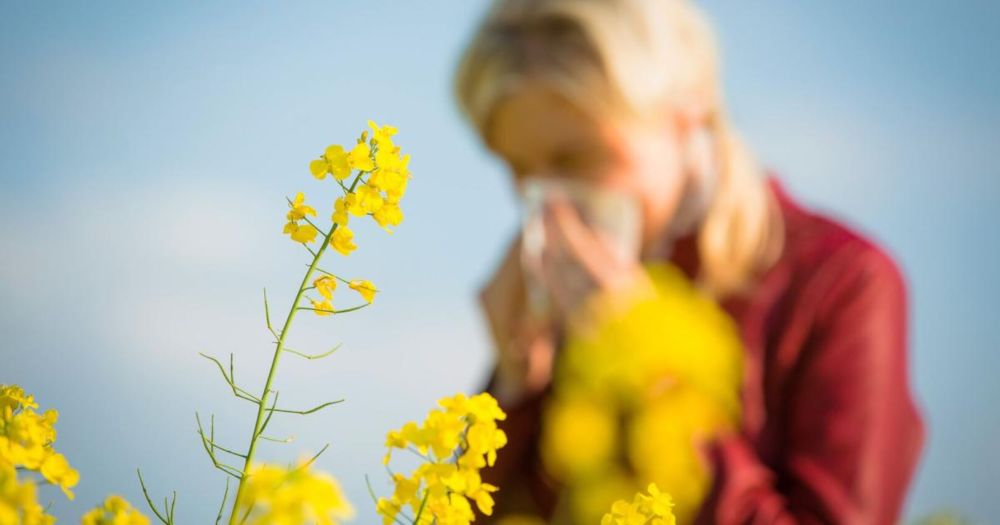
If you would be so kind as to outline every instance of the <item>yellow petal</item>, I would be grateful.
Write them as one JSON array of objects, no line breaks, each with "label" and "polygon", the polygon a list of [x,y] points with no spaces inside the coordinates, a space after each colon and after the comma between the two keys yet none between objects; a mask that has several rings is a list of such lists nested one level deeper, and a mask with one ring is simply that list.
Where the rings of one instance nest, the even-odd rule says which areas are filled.
[{"label": "yellow petal", "polygon": [[352,280],[349,284],[350,288],[356,291],[370,304],[373,302],[374,297],[378,290],[377,290],[372,282],[368,280]]}]

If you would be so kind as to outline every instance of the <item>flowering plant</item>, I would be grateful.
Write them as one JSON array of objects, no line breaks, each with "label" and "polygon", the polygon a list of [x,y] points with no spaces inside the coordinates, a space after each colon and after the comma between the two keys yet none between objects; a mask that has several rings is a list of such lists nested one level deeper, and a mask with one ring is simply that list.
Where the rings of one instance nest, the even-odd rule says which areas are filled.
[{"label": "flowering plant", "polygon": [[[313,361],[329,356],[335,349],[320,353],[307,353],[287,347],[286,342],[298,312],[308,310],[321,317],[349,313],[371,305],[378,290],[370,280],[348,279],[319,266],[328,246],[345,257],[357,249],[354,232],[349,227],[350,218],[371,216],[387,232],[402,222],[403,216],[399,203],[405,193],[410,176],[408,155],[403,155],[393,139],[397,128],[368,121],[372,136],[366,129],[350,149],[337,145],[328,146],[320,157],[310,162],[309,171],[316,180],[333,180],[340,194],[334,201],[327,226],[317,225],[317,210],[307,203],[302,191],[289,200],[283,231],[294,242],[304,247],[311,257],[284,320],[276,330],[272,320],[266,290],[264,294],[265,324],[274,341],[272,360],[261,392],[253,393],[237,384],[233,354],[229,356],[228,370],[217,357],[201,354],[216,366],[234,397],[257,407],[245,452],[216,442],[213,416],[206,431],[200,416],[196,413],[197,429],[203,446],[213,466],[228,476],[216,523],[223,518],[229,492],[229,478],[235,479],[236,486],[229,511],[228,524],[314,521],[318,523],[333,524],[352,515],[353,510],[333,478],[310,470],[312,464],[328,447],[293,468],[255,463],[255,456],[261,441],[288,442],[268,435],[266,431],[275,414],[309,415],[341,402],[334,399],[303,410],[278,405],[279,391],[272,388],[281,358],[285,353]],[[151,510],[164,525],[174,525],[174,499],[160,509],[153,503],[140,473],[139,480]],[[340,282],[361,295],[362,303],[344,308],[334,307],[333,297]],[[235,458],[237,465],[231,464],[229,458]],[[318,237],[323,241],[313,248]]]}]

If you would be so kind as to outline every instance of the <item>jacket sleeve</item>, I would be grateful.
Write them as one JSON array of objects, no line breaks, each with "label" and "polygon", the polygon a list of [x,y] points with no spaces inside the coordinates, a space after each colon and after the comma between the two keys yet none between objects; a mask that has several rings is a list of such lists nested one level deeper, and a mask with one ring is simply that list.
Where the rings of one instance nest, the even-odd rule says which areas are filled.
[{"label": "jacket sleeve", "polygon": [[888,524],[896,521],[924,439],[924,430],[910,393],[907,375],[907,314],[905,285],[893,262],[879,250],[866,244],[858,251],[816,273],[826,290],[816,304],[813,325],[781,394],[780,448],[772,468],[764,464],[744,437],[732,436],[716,443],[712,452],[717,470],[711,504],[705,506],[700,521],[723,524],[784,524],[811,523]]}]

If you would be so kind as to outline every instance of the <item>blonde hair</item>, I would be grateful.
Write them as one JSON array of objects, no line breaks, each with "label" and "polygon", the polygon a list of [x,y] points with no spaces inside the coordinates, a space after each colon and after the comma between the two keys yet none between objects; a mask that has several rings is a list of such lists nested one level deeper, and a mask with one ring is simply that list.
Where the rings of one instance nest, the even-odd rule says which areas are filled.
[{"label": "blonde hair", "polygon": [[461,107],[487,143],[491,117],[499,102],[528,81],[541,82],[583,107],[616,118],[641,119],[671,105],[681,105],[689,101],[708,101],[706,127],[714,140],[717,172],[697,236],[701,266],[700,283],[717,297],[746,290],[755,275],[771,265],[779,252],[783,235],[780,214],[756,161],[732,128],[723,111],[714,34],[700,11],[689,0],[496,0],[465,52],[456,75],[455,91]]}]

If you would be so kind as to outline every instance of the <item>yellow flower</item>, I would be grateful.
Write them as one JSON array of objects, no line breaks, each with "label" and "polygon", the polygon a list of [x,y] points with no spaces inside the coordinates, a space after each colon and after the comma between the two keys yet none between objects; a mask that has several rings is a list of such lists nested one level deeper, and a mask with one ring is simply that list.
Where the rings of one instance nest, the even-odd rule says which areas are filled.
[{"label": "yellow flower", "polygon": [[28,409],[37,409],[38,405],[34,400],[33,396],[26,394],[20,386],[16,385],[0,385],[0,412],[8,407],[15,411],[19,408]]},{"label": "yellow flower", "polygon": [[313,308],[316,315],[321,316],[325,316],[330,315],[335,312],[332,303],[328,300],[318,301],[310,299]]},{"label": "yellow flower", "polygon": [[[735,323],[717,304],[694,287],[678,268],[650,264],[646,269],[659,293],[640,296],[597,294],[583,306],[568,327],[567,341],[556,370],[553,394],[544,411],[540,452],[547,469],[565,488],[576,522],[594,522],[608,510],[606,504],[622,492],[604,490],[618,471],[622,476],[616,487],[653,482],[671,495],[672,513],[685,522],[692,520],[710,488],[711,473],[695,445],[698,441],[735,428],[739,421],[743,350]],[[624,510],[610,518],[612,524],[629,523],[630,516]]]},{"label": "yellow flower", "polygon": [[309,167],[312,175],[318,179],[322,180],[328,173],[333,175],[336,180],[341,181],[349,176],[351,169],[348,159],[348,156],[343,147],[339,145],[331,145],[326,150],[322,157],[311,162]]},{"label": "yellow flower", "polygon": [[372,303],[377,290],[372,282],[368,280],[353,280],[349,282],[349,287],[357,292],[370,304]]},{"label": "yellow flower", "polygon": [[613,503],[611,511],[604,515],[601,521],[601,525],[643,525],[647,524],[654,525],[676,525],[676,518],[672,510],[673,502],[669,494],[662,493],[654,482],[647,487],[649,494],[637,493],[631,503],[625,500],[619,500]]},{"label": "yellow flower", "polygon": [[393,148],[392,141],[392,137],[398,132],[397,128],[390,125],[385,125],[379,126],[373,121],[369,119],[368,124],[372,129],[373,133],[372,141],[381,148],[385,147],[389,149]]},{"label": "yellow flower", "polygon": [[348,160],[351,168],[364,172],[373,171],[375,164],[371,157],[371,150],[368,144],[364,142],[358,142],[348,155]]},{"label": "yellow flower", "polygon": [[378,168],[372,175],[369,180],[370,185],[386,192],[388,202],[399,202],[405,193],[409,177],[408,163],[410,159],[410,155],[400,156],[398,146],[390,151],[384,151],[380,149],[376,156],[376,163]]},{"label": "yellow flower", "polygon": [[328,475],[310,470],[308,464],[302,463],[294,467],[260,464],[253,465],[236,505],[240,516],[247,516],[247,523],[251,525],[272,525],[279,524],[296,525],[306,523],[337,525],[354,514],[353,508],[343,494],[337,481]]},{"label": "yellow flower", "polygon": [[149,519],[143,515],[121,496],[115,495],[111,495],[106,498],[103,504],[92,509],[82,516],[81,525],[149,525]]},{"label": "yellow flower", "polygon": [[348,255],[357,248],[356,244],[353,242],[354,234],[347,226],[338,226],[330,237],[330,245],[337,251],[343,255]]},{"label": "yellow flower", "polygon": [[39,470],[43,477],[51,483],[60,487],[69,500],[74,500],[74,494],[70,489],[76,485],[79,481],[79,473],[71,467],[66,459],[62,454],[57,453],[53,453],[44,459]]},{"label": "yellow flower", "polygon": [[344,198],[341,197],[336,199],[334,206],[334,211],[331,217],[331,221],[339,226],[343,227],[348,225],[349,219],[347,204]]},{"label": "yellow flower", "polygon": [[361,184],[356,190],[358,204],[365,213],[370,213],[377,212],[383,205],[383,200],[381,192],[377,189],[366,184]]},{"label": "yellow flower", "polygon": [[403,221],[403,215],[398,203],[385,202],[378,210],[373,213],[373,218],[382,228],[391,233],[393,231],[388,227],[393,226],[397,226]]},{"label": "yellow flower", "polygon": [[346,213],[357,216],[362,217],[367,214],[358,197],[355,193],[348,193],[347,195],[338,198],[334,204],[334,222],[341,223],[337,218],[337,214],[343,214],[343,222],[346,226],[347,221],[347,217]]},{"label": "yellow flower", "polygon": [[291,239],[296,242],[303,243],[310,243],[314,241],[318,234],[318,230],[310,224],[302,225],[301,226],[294,222],[290,222],[285,225],[283,232],[290,235]]},{"label": "yellow flower", "polygon": [[332,300],[332,296],[337,286],[337,280],[333,277],[329,275],[322,275],[313,281],[313,285],[320,294],[328,300]]},{"label": "yellow flower", "polygon": [[298,192],[296,196],[291,204],[291,208],[287,215],[288,221],[295,221],[303,219],[306,215],[316,216],[317,214],[316,210],[312,207],[305,204],[304,201],[305,198],[303,192]]},{"label": "yellow flower", "polygon": [[546,423],[541,445],[543,459],[549,471],[563,479],[571,479],[598,473],[612,458],[618,436],[618,422],[607,404],[595,399],[565,396],[556,398],[546,407],[544,415]]},{"label": "yellow flower", "polygon": [[0,523],[4,524],[39,525],[52,525],[56,522],[53,516],[45,514],[44,508],[37,502],[36,485],[31,479],[20,482],[17,478],[17,471],[12,464],[4,463],[0,457]]},{"label": "yellow flower", "polygon": [[[496,426],[496,422],[506,417],[490,394],[480,394],[469,398],[461,394],[438,401],[440,409],[431,410],[421,425],[411,422],[387,434],[386,442],[387,450],[412,448],[427,457],[410,476],[394,475],[395,490],[392,497],[379,499],[377,509],[385,524],[393,522],[404,506],[409,506],[413,516],[417,513],[421,504],[426,503],[420,522],[425,525],[430,523],[467,525],[473,521],[472,502],[486,515],[492,514],[494,503],[492,494],[498,488],[482,481],[479,470],[487,465],[487,456],[506,444],[506,437]],[[390,456],[388,452],[384,461],[388,463]]]}]

